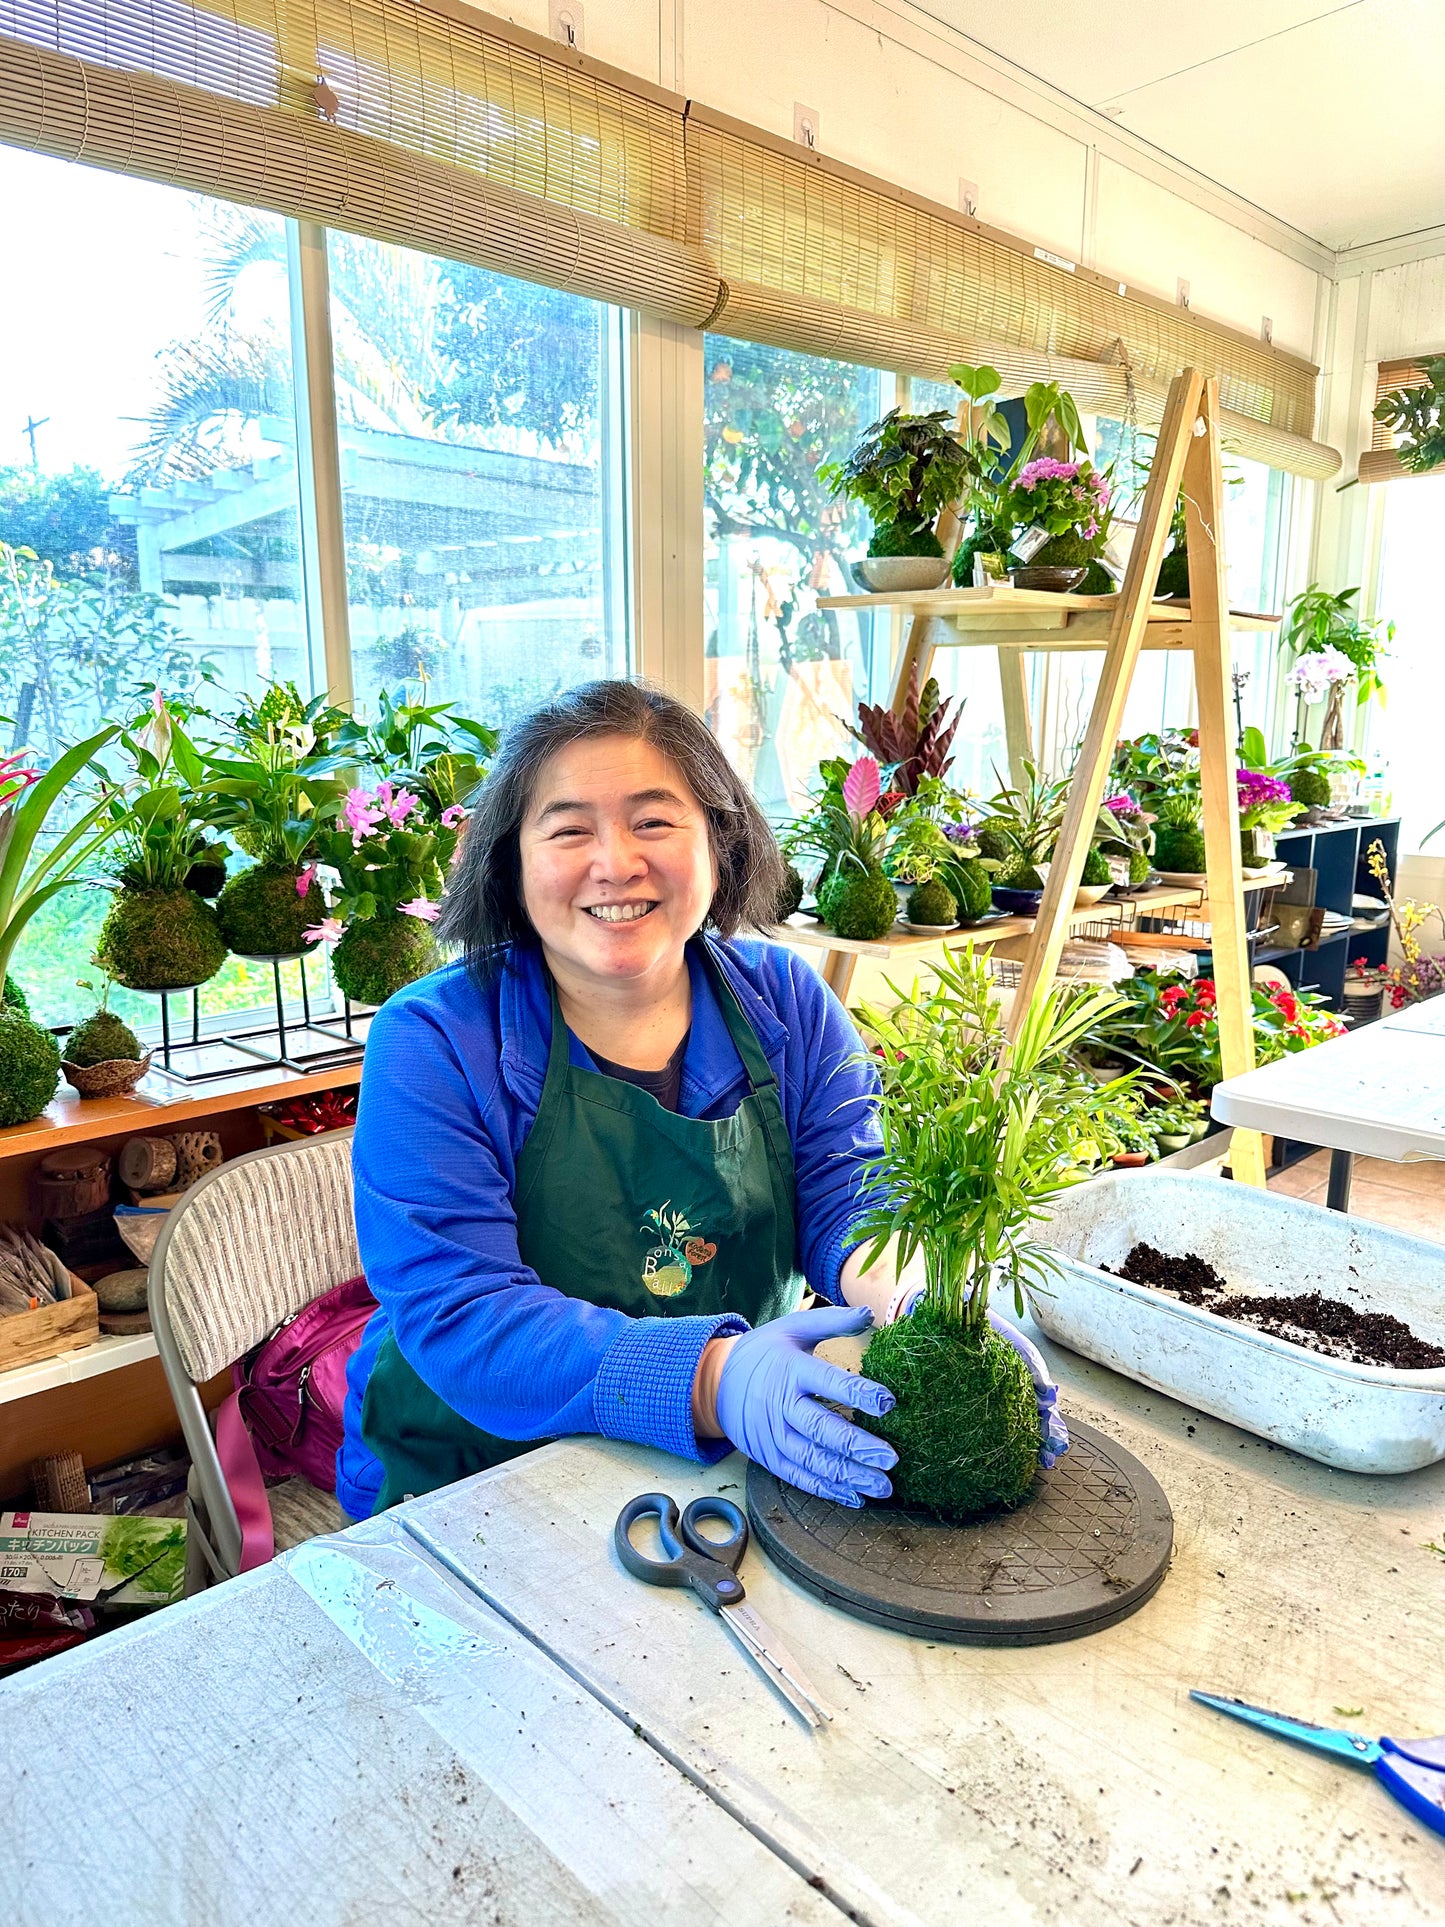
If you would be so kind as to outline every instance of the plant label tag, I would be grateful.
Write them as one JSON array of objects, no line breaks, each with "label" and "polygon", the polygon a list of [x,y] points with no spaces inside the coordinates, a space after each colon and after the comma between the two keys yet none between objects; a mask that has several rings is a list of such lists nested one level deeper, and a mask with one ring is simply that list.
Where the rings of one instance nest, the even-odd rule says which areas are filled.
[{"label": "plant label tag", "polygon": [[1047,530],[1039,528],[1031,528],[1023,531],[1012,544],[1013,553],[1019,557],[1024,564],[1028,564],[1050,538]]}]

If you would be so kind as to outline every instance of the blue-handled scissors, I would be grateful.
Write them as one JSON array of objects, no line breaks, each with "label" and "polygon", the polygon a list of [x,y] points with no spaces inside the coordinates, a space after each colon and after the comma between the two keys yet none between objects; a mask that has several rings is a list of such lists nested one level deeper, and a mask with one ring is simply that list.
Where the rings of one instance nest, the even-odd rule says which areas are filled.
[{"label": "blue-handled scissors", "polygon": [[[630,1500],[620,1511],[614,1527],[614,1546],[625,1570],[652,1585],[688,1588],[725,1622],[772,1685],[814,1730],[833,1717],[781,1640],[745,1600],[745,1589],[737,1573],[750,1539],[748,1523],[740,1508],[721,1496],[706,1495],[692,1501],[681,1514],[674,1499],[663,1493],[647,1493]],[[655,1558],[642,1552],[631,1540],[630,1531],[638,1519],[654,1518],[664,1558]],[[704,1521],[713,1520],[727,1528],[726,1538],[714,1538],[701,1530]]]},{"label": "blue-handled scissors", "polygon": [[1222,1697],[1194,1690],[1191,1699],[1272,1734],[1358,1766],[1369,1767],[1394,1798],[1430,1829],[1445,1836],[1445,1736],[1398,1741],[1384,1736],[1375,1741],[1346,1730],[1329,1728],[1285,1716],[1232,1698]]}]

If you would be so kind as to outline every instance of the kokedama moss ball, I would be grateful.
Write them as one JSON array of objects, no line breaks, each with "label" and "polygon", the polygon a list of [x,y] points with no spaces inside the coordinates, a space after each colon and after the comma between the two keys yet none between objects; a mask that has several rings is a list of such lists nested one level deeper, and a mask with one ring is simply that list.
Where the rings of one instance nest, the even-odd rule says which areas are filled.
[{"label": "kokedama moss ball", "polygon": [[1129,862],[1129,885],[1139,885],[1145,882],[1151,871],[1152,859],[1148,851],[1132,847]]},{"label": "kokedama moss ball", "polygon": [[1330,803],[1331,789],[1329,778],[1317,768],[1305,767],[1296,772],[1289,780],[1290,794],[1295,801],[1305,807],[1325,807]]},{"label": "kokedama moss ball", "polygon": [[313,878],[303,899],[297,892],[295,871],[283,866],[262,865],[243,871],[224,886],[216,906],[220,932],[229,949],[240,955],[293,957],[315,948],[315,940],[307,943],[302,932],[318,924],[328,914],[324,894]]},{"label": "kokedama moss ball", "polygon": [[962,1333],[948,1329],[925,1304],[905,1319],[875,1330],[863,1358],[862,1373],[893,1391],[897,1402],[890,1414],[861,1421],[895,1447],[900,1459],[890,1475],[896,1501],[952,1520],[965,1519],[994,1508],[1017,1506],[1031,1490],[1043,1436],[1032,1379],[1019,1354],[991,1329]]},{"label": "kokedama moss ball", "polygon": [[996,876],[997,883],[1006,888],[1020,890],[1042,890],[1045,886],[1045,880],[1039,871],[1018,853],[1007,859]]},{"label": "kokedama moss ball", "polygon": [[1163,597],[1173,596],[1187,599],[1190,593],[1188,559],[1186,550],[1175,547],[1162,560],[1156,586],[1156,596]]},{"label": "kokedama moss ball", "polygon": [[1049,566],[1078,567],[1087,565],[1092,560],[1089,543],[1075,529],[1049,538],[1031,559],[1030,566]]},{"label": "kokedama moss ball", "polygon": [[9,1006],[0,1008],[0,1128],[28,1122],[39,1116],[54,1095],[60,1073],[60,1050],[50,1032]]},{"label": "kokedama moss ball", "polygon": [[942,558],[943,551],[931,527],[913,528],[897,522],[877,525],[874,529],[867,553],[870,558],[891,557],[917,557]]},{"label": "kokedama moss ball", "polygon": [[1097,847],[1091,847],[1087,855],[1080,880],[1082,886],[1093,887],[1110,884],[1112,876],[1107,859]]},{"label": "kokedama moss ball", "polygon": [[958,906],[952,894],[942,882],[935,880],[918,885],[911,892],[907,901],[907,914],[911,923],[926,925],[954,925],[958,918]]},{"label": "kokedama moss ball", "polygon": [[776,920],[781,923],[797,911],[801,903],[804,891],[804,882],[802,876],[792,864],[785,865],[785,881],[779,900]]},{"label": "kokedama moss ball", "polygon": [[96,960],[105,972],[127,988],[142,990],[185,988],[206,982],[221,968],[227,954],[212,907],[189,890],[121,890],[117,892],[102,926],[96,948]]},{"label": "kokedama moss ball", "polygon": [[28,1000],[23,990],[7,972],[3,982],[3,1008],[17,1011],[22,1015],[29,1015]]},{"label": "kokedama moss ball", "polygon": [[1177,873],[1203,873],[1207,867],[1203,831],[1198,825],[1159,823],[1155,831],[1155,861],[1161,870]]},{"label": "kokedama moss ball", "polygon": [[359,1003],[378,1005],[407,984],[439,967],[442,955],[428,925],[416,918],[397,915],[350,922],[332,957],[333,976],[344,995]]},{"label": "kokedama moss ball", "polygon": [[1119,585],[1097,558],[1089,560],[1085,576],[1076,587],[1074,593],[1096,595],[1116,593]]},{"label": "kokedama moss ball", "polygon": [[[893,884],[881,871],[860,872],[855,870],[843,874],[828,886],[829,912],[825,919],[837,935],[863,941],[877,939],[889,930],[897,917],[897,899]],[[820,890],[818,906],[823,907],[823,894]]]},{"label": "kokedama moss ball", "polygon": [[965,859],[956,866],[953,879],[958,889],[958,909],[960,920],[966,922],[977,921],[992,907],[992,875],[982,864],[972,859]]},{"label": "kokedama moss ball", "polygon": [[139,1041],[132,1030],[114,1013],[108,1010],[99,1010],[73,1027],[65,1043],[64,1058],[71,1065],[82,1067],[118,1060],[139,1061],[143,1054]]},{"label": "kokedama moss ball", "polygon": [[985,821],[978,829],[975,841],[980,855],[994,861],[1006,861],[1013,853],[1013,846],[1006,832],[994,822]]}]

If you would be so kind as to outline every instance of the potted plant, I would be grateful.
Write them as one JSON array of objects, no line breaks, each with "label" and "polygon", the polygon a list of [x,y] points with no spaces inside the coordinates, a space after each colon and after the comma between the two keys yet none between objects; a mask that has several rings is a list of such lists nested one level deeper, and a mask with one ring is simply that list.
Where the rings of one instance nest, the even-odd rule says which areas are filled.
[{"label": "potted plant", "polygon": [[894,883],[902,913],[916,929],[934,931],[981,919],[991,905],[991,877],[977,858],[971,827],[963,820],[967,800],[936,777],[923,776],[914,794],[900,800],[887,820],[890,836],[884,861],[885,870]]},{"label": "potted plant", "polygon": [[108,726],[69,749],[44,773],[27,763],[24,751],[0,759],[0,977],[5,989],[0,1004],[0,1125],[24,1124],[39,1115],[54,1095],[60,1071],[60,1052],[52,1033],[32,1020],[24,993],[8,974],[13,954],[32,916],[63,889],[77,882],[81,870],[112,834],[109,805],[105,798],[78,812],[72,822],[38,855],[35,845],[50,813],[74,781],[117,735],[116,725]]},{"label": "potted plant", "polygon": [[875,1330],[863,1359],[863,1372],[895,1393],[892,1412],[866,1422],[895,1445],[900,1461],[891,1476],[897,1500],[955,1520],[1023,1500],[1037,1474],[1042,1435],[1035,1388],[1021,1357],[988,1323],[989,1293],[995,1280],[1022,1306],[1022,1286],[1044,1281],[1052,1262],[1026,1234],[1045,1206],[1082,1173],[1076,1147],[1099,1102],[1099,1089],[1071,1075],[1067,1054],[1111,1000],[1107,992],[1078,996],[1057,991],[1035,1001],[1010,1048],[986,961],[969,949],[934,963],[935,985],[915,991],[891,1012],[863,1011],[864,1035],[878,1048],[882,1149],[872,1168],[880,1202],[858,1227],[877,1255],[896,1233],[900,1271],[920,1251],[928,1289],[911,1315]]},{"label": "potted plant", "polygon": [[1193,1127],[1196,1113],[1194,1108],[1181,1099],[1154,1106],[1146,1113],[1146,1127],[1152,1129],[1160,1155],[1169,1155],[1184,1149],[1194,1140]]},{"label": "potted plant", "polygon": [[[1112,488],[1107,477],[1088,461],[1065,461],[1046,454],[1023,466],[1006,499],[1006,513],[1025,531],[1040,531],[1046,539],[1032,547],[1027,566],[1013,571],[1014,586],[1060,592],[1078,587],[1105,537]],[[1016,537],[1021,553],[1025,544]]]},{"label": "potted plant", "polygon": [[934,529],[939,513],[959,501],[969,478],[968,453],[953,433],[950,410],[937,410],[924,415],[906,415],[896,408],[870,427],[845,463],[823,465],[818,474],[832,494],[860,502],[875,522],[866,560],[857,571],[872,589],[884,592],[938,587],[947,577],[948,563]]},{"label": "potted plant", "polygon": [[901,715],[896,717],[887,706],[858,703],[858,723],[853,733],[886,773],[886,789],[911,798],[925,779],[932,779],[941,785],[953,760],[950,751],[960,717],[947,721],[952,699],[942,699],[937,680],[931,677],[920,688],[918,664],[914,661]]},{"label": "potted plant", "polygon": [[[111,979],[106,977],[99,1005],[91,1014],[73,1026],[66,1039],[61,1068],[65,1077],[82,1098],[115,1096],[132,1090],[149,1067],[151,1053],[144,1051],[134,1032],[108,1007]],[[79,980],[77,987],[91,991],[94,985],[88,980]]]},{"label": "potted plant", "polygon": [[985,817],[978,827],[977,842],[982,860],[993,875],[993,903],[1006,912],[1028,915],[1036,914],[1067,804],[1067,781],[1046,779],[1035,764],[1025,761],[1023,783],[1017,788],[1005,784],[995,771],[1001,789],[987,803]]},{"label": "potted plant", "polygon": [[1126,1108],[1122,1103],[1111,1106],[1108,1122],[1115,1141],[1110,1163],[1119,1168],[1140,1168],[1156,1159],[1158,1152],[1157,1142],[1140,1115],[1136,1104]]},{"label": "potted plant", "polygon": [[485,778],[488,764],[499,742],[498,730],[458,713],[454,704],[413,701],[401,689],[393,696],[383,689],[378,698],[376,718],[370,722],[345,716],[334,741],[337,751],[369,772],[374,781],[387,781],[416,795],[421,817],[429,823],[440,822],[443,816],[461,810]]},{"label": "potted plant", "polygon": [[327,915],[305,933],[308,939],[335,943],[331,966],[337,985],[350,1000],[377,1006],[408,983],[440,966],[441,952],[429,928],[440,913],[440,900],[465,811],[460,804],[448,806],[436,822],[428,825],[419,795],[383,780],[373,791],[354,786],[347,794],[334,827],[318,830],[315,845],[318,859],[335,873],[340,890]]},{"label": "potted plant", "polygon": [[1298,808],[1287,781],[1275,775],[1241,766],[1237,771],[1237,787],[1241,851],[1245,873],[1265,871],[1275,859],[1275,834],[1292,823]]},{"label": "potted plant", "polygon": [[334,714],[323,697],[302,705],[292,685],[272,685],[259,705],[246,705],[234,725],[240,755],[206,752],[204,759],[213,820],[257,861],[225,883],[215,905],[220,932],[230,951],[250,958],[281,959],[304,955],[315,943],[305,935],[326,916],[326,903],[311,859],[318,831],[337,810],[344,787],[337,774],[348,759],[327,745]]},{"label": "potted plant", "polygon": [[1445,462],[1445,357],[1426,358],[1421,365],[1423,380],[1418,384],[1387,392],[1372,410],[1373,418],[1401,437],[1395,448],[1403,466],[1412,474],[1428,473]]},{"label": "potted plant", "polygon": [[[1346,678],[1337,674],[1336,656],[1343,657],[1351,666],[1355,678],[1357,707],[1384,690],[1379,668],[1394,637],[1394,625],[1361,617],[1351,605],[1359,594],[1358,586],[1334,593],[1313,582],[1287,605],[1281,632],[1281,645],[1296,656],[1296,670],[1306,663],[1307,657],[1333,652],[1326,660],[1332,667],[1324,673],[1326,689],[1338,683],[1342,697]],[[1317,670],[1310,670],[1315,682],[1322,680]]]},{"label": "potted plant", "polygon": [[883,809],[880,773],[876,760],[864,755],[848,767],[837,761],[822,766],[826,785],[820,804],[794,827],[792,852],[805,849],[824,860],[816,893],[819,918],[839,935],[862,940],[878,939],[891,927],[899,911],[894,886],[883,867],[889,832]]},{"label": "potted plant", "polygon": [[1114,878],[1104,853],[1096,841],[1090,845],[1081,874],[1081,879],[1076,894],[1076,908],[1090,907],[1102,899],[1113,885]]},{"label": "potted plant", "polygon": [[953,581],[962,587],[972,585],[974,556],[983,555],[987,574],[1000,580],[1024,566],[1024,557],[1012,553],[1017,529],[1031,519],[1014,500],[1014,487],[1042,441],[1048,441],[1051,456],[1064,457],[1085,446],[1082,425],[1074,399],[1056,383],[1033,382],[1023,393],[1025,432],[1015,448],[1008,422],[999,403],[1003,377],[992,367],[959,364],[948,371],[963,393],[960,433],[969,457],[969,485],[964,507],[972,530],[954,556]]},{"label": "potted plant", "polygon": [[207,816],[199,791],[204,772],[199,754],[156,691],[145,728],[123,730],[120,740],[135,763],[134,794],[107,786],[104,793],[111,814],[112,874],[118,887],[96,944],[96,963],[114,980],[133,990],[164,991],[191,987],[208,981],[221,968],[227,953],[212,906],[184,884],[208,839]]}]

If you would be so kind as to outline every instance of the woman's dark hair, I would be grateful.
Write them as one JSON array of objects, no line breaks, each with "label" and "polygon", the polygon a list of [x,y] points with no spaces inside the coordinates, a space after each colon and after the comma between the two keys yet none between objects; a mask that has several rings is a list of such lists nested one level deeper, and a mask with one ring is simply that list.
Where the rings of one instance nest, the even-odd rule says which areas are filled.
[{"label": "woman's dark hair", "polygon": [[704,811],[718,880],[706,921],[726,938],[742,927],[763,927],[776,921],[785,879],[784,864],[765,818],[705,724],[688,707],[645,683],[607,679],[576,686],[507,730],[498,757],[474,798],[461,849],[452,872],[436,933],[445,941],[463,946],[471,969],[484,982],[496,975],[508,943],[537,943],[522,901],[519,835],[542,766],[553,754],[585,738],[615,735],[647,741],[677,765]]}]

